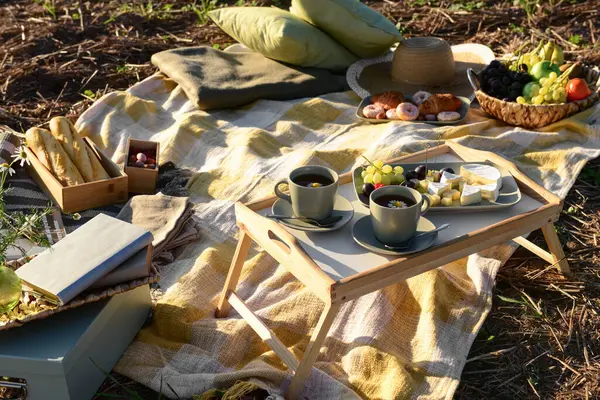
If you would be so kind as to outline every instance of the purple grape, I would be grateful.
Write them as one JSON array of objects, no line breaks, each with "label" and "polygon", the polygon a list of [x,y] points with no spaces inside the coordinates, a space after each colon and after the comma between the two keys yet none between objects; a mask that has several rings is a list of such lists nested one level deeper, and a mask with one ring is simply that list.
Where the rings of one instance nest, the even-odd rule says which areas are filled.
[{"label": "purple grape", "polygon": [[365,196],[370,196],[370,195],[375,189],[374,185],[370,183],[365,183],[362,187],[362,191]]},{"label": "purple grape", "polygon": [[451,168],[449,167],[445,167],[440,170],[440,175],[441,175],[445,172],[452,173],[450,174],[455,174],[455,171]]}]

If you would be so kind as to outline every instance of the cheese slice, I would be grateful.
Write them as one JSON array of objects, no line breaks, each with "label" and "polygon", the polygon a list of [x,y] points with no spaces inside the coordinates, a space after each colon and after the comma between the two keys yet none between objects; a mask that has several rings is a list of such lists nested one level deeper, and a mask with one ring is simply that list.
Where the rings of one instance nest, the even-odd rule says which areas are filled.
[{"label": "cheese slice", "polygon": [[463,176],[458,175],[445,171],[444,171],[440,178],[440,183],[448,183],[453,184],[458,183],[465,178],[461,177]]},{"label": "cheese slice", "polygon": [[500,172],[497,168],[488,165],[480,164],[468,164],[461,166],[460,174],[469,182],[474,181],[483,185],[492,184],[496,184],[499,190],[502,186],[502,176]]},{"label": "cheese slice", "polygon": [[462,193],[460,197],[460,205],[465,206],[481,202],[482,198],[482,192],[479,186],[465,185]]},{"label": "cheese slice", "polygon": [[437,195],[441,197],[442,196],[444,192],[449,191],[451,188],[451,184],[447,183],[435,182],[430,182],[428,186],[428,192],[433,195]]},{"label": "cheese slice", "polygon": [[483,198],[492,201],[496,201],[499,195],[500,190],[497,184],[493,183],[491,184],[481,185],[477,185],[481,191],[482,195]]}]

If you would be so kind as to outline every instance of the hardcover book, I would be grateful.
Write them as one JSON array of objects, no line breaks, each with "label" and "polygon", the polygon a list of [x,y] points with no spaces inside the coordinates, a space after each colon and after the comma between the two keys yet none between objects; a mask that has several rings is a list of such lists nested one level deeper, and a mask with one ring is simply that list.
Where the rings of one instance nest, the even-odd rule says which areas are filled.
[{"label": "hardcover book", "polygon": [[16,271],[24,285],[45,296],[48,300],[60,305],[65,304],[137,253],[151,244],[154,237],[149,231],[134,225],[103,214],[99,214],[88,222],[58,242]]}]

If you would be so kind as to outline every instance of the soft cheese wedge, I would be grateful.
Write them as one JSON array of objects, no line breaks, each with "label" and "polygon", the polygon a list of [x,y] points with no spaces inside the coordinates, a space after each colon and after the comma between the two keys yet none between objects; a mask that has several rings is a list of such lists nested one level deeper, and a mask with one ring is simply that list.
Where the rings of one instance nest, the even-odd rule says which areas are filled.
[{"label": "soft cheese wedge", "polygon": [[496,184],[499,190],[502,186],[502,176],[500,172],[497,168],[488,165],[480,164],[468,164],[461,166],[460,175],[464,177],[467,181],[467,183],[473,183],[475,182],[483,185],[492,184]]},{"label": "soft cheese wedge", "polygon": [[442,197],[443,193],[450,190],[451,188],[451,184],[447,183],[435,182],[430,182],[428,185],[428,192],[433,195],[437,195],[441,197]]},{"label": "soft cheese wedge", "polygon": [[485,199],[492,201],[496,201],[499,195],[499,187],[494,182],[493,184],[479,185],[476,186],[481,190],[482,196]]},{"label": "soft cheese wedge", "polygon": [[447,183],[452,185],[457,184],[464,179],[462,176],[458,175],[445,171],[441,175],[440,179],[440,183]]},{"label": "soft cheese wedge", "polygon": [[481,202],[482,200],[482,195],[481,186],[477,186],[465,185],[462,193],[460,197],[460,205],[465,206]]}]

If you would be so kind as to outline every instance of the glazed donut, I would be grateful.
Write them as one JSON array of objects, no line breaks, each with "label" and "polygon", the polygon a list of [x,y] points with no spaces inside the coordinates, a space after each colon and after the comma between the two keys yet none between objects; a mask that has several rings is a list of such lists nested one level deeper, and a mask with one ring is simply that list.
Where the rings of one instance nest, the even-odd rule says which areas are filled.
[{"label": "glazed donut", "polygon": [[371,104],[364,107],[363,111],[363,115],[367,118],[373,119],[378,117],[376,116],[382,113],[385,115],[385,111],[382,107]]},{"label": "glazed donut", "polygon": [[437,115],[437,119],[441,121],[455,121],[460,119],[461,117],[459,113],[457,112],[441,112]]},{"label": "glazed donut", "polygon": [[425,116],[425,120],[430,121],[437,121],[437,116],[434,114],[426,114]]},{"label": "glazed donut", "polygon": [[417,91],[412,97],[412,101],[417,105],[419,105],[429,97],[432,95],[428,92],[424,91]]},{"label": "glazed donut", "polygon": [[386,111],[386,115],[387,119],[393,120],[397,120],[399,119],[397,115],[396,110],[397,109],[393,108]]},{"label": "glazed donut", "polygon": [[417,119],[419,115],[418,107],[411,103],[405,102],[399,104],[396,110],[396,114],[400,120],[408,121],[412,121]]}]

